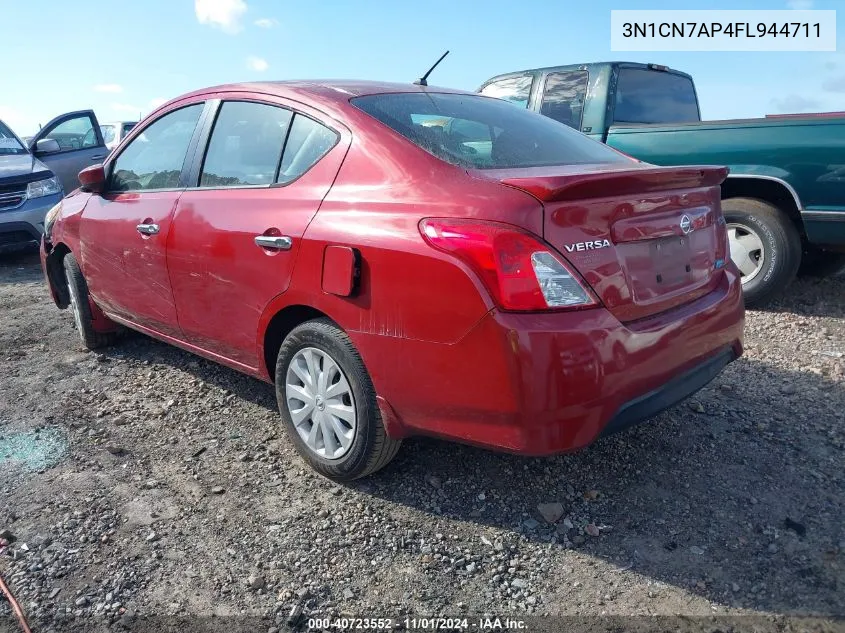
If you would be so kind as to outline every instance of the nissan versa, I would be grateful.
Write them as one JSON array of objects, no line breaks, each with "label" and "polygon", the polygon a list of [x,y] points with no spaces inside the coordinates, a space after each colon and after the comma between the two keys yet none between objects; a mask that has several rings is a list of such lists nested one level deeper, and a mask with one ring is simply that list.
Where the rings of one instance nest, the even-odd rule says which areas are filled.
[{"label": "nissan versa", "polygon": [[274,384],[283,423],[299,452],[318,472],[340,481],[360,477],[386,466],[407,435],[425,434],[528,455],[543,455],[575,450],[608,433],[649,417],[698,390],[742,353],[743,309],[738,269],[730,262],[719,188],[727,170],[716,167],[657,167],[634,160],[551,119],[494,98],[424,86],[360,82],[330,83],[287,82],[233,85],[197,91],[167,103],[136,126],[104,162],[80,172],[81,188],[47,216],[41,256],[52,295],[59,308],[70,307],[83,344],[92,348],[110,343],[124,325]]}]

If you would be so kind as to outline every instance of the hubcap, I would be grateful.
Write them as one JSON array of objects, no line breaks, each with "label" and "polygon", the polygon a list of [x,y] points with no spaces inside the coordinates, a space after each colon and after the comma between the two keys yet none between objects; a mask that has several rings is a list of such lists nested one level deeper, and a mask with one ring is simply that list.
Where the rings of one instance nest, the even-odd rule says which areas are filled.
[{"label": "hubcap", "polygon": [[740,270],[742,284],[749,282],[758,275],[764,263],[765,252],[762,240],[755,230],[745,225],[736,223],[728,223],[727,228],[730,246],[730,257]]},{"label": "hubcap", "polygon": [[351,448],[357,426],[357,416],[352,392],[346,376],[332,357],[320,349],[308,347],[296,352],[288,367],[286,377],[286,404],[296,431],[309,449],[321,457],[332,460],[342,458]]},{"label": "hubcap", "polygon": [[77,295],[77,291],[75,286],[72,282],[70,276],[66,270],[65,272],[65,276],[69,292],[70,305],[76,327],[81,337],[82,333],[82,319],[79,307],[79,299]]}]

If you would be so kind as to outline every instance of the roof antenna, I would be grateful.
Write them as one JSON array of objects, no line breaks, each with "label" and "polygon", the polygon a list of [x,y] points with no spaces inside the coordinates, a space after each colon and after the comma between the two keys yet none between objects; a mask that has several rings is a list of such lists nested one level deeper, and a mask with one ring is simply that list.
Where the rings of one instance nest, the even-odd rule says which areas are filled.
[{"label": "roof antenna", "polygon": [[418,80],[414,82],[415,85],[426,86],[428,85],[427,80],[428,77],[431,73],[449,53],[448,49],[423,76]]}]

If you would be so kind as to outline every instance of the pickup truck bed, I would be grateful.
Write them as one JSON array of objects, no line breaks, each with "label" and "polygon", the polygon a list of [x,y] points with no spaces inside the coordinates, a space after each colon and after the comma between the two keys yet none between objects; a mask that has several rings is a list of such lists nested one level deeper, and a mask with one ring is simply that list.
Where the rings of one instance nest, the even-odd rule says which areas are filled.
[{"label": "pickup truck bed", "polygon": [[722,186],[722,207],[730,229],[731,257],[742,272],[743,289],[747,305],[761,304],[785,288],[801,267],[805,272],[825,273],[845,265],[845,113],[777,116],[768,118],[713,121],[701,121],[697,95],[691,76],[656,64],[609,62],[534,69],[496,76],[478,88],[480,93],[502,98],[555,119],[644,162],[667,166],[696,164],[727,166],[730,174]]}]

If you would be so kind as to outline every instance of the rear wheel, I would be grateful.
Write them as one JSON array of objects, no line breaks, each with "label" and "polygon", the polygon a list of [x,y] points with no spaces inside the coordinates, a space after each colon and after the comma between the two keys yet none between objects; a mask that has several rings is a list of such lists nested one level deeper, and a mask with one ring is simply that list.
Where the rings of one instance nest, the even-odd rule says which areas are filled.
[{"label": "rear wheel", "polygon": [[394,440],[387,436],[376,399],[376,393],[359,353],[345,333],[328,319],[316,319],[297,326],[285,339],[278,354],[275,380],[278,405],[288,434],[298,451],[309,464],[322,475],[338,481],[349,481],[369,475],[387,465],[397,453],[402,440]]},{"label": "rear wheel", "polygon": [[801,242],[798,232],[787,215],[773,205],[760,200],[748,198],[729,198],[721,202],[727,225],[731,258],[740,271],[745,304],[752,307],[762,305],[787,286],[796,275],[801,259]]},{"label": "rear wheel", "polygon": [[97,331],[94,327],[94,321],[87,284],[83,276],[78,263],[73,254],[67,253],[63,259],[64,272],[70,301],[69,307],[73,315],[75,325],[83,345],[89,349],[96,349],[112,344],[116,337],[116,333]]}]

